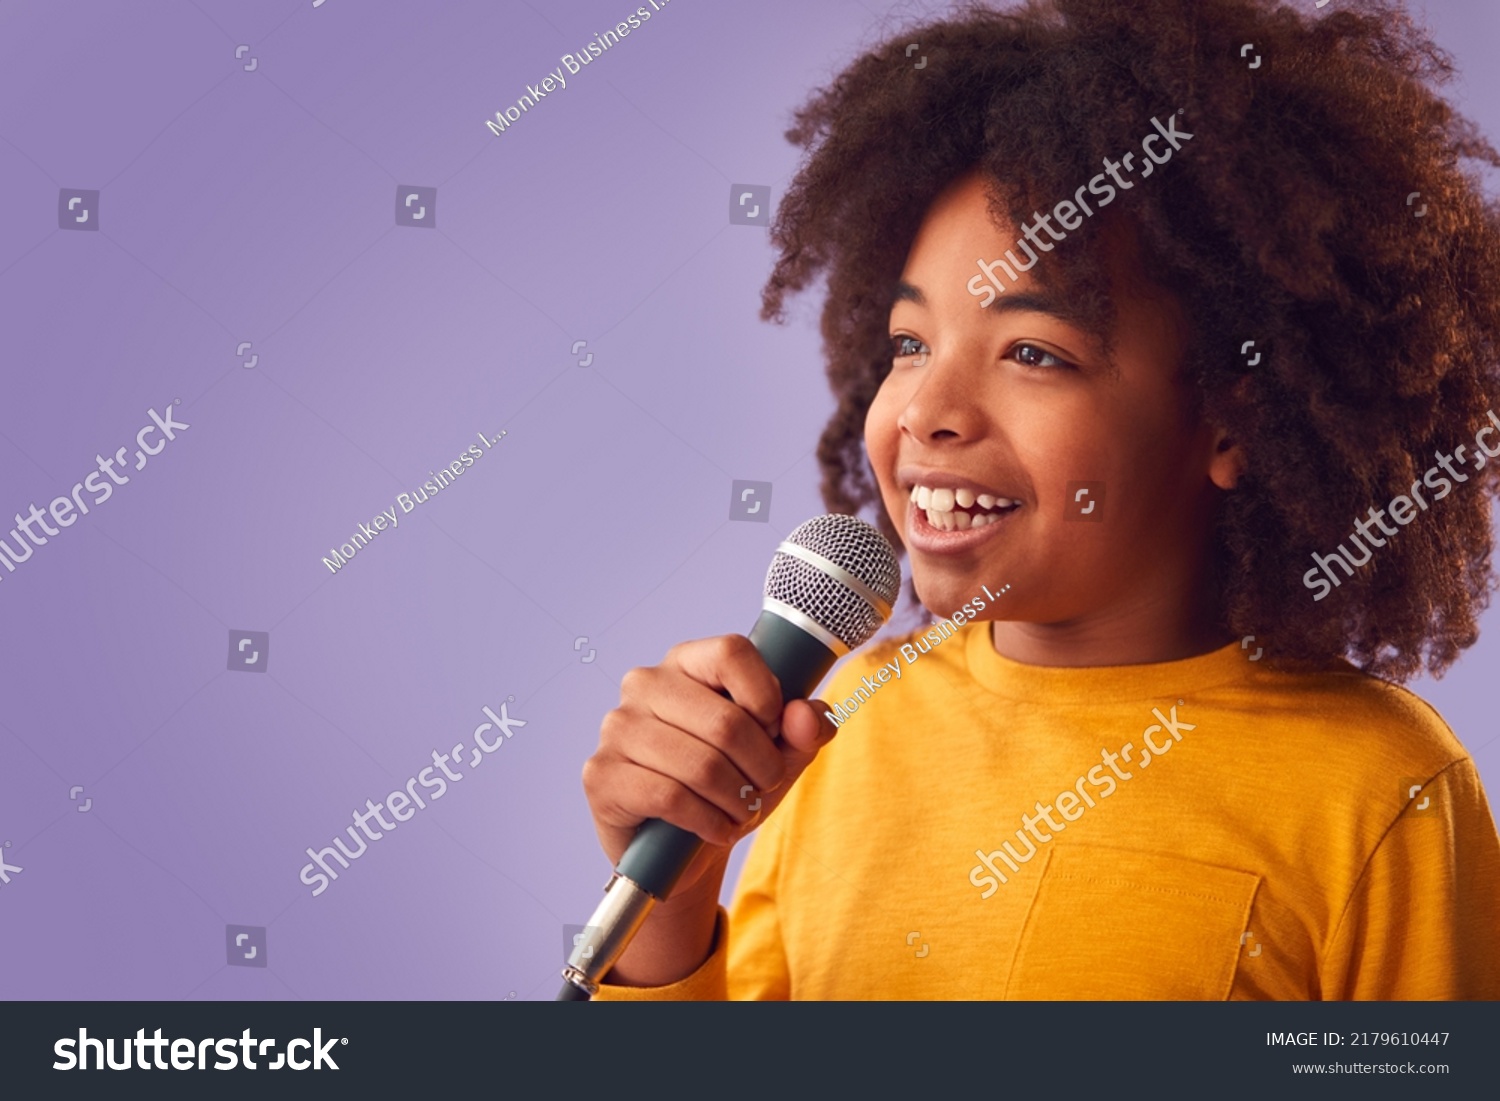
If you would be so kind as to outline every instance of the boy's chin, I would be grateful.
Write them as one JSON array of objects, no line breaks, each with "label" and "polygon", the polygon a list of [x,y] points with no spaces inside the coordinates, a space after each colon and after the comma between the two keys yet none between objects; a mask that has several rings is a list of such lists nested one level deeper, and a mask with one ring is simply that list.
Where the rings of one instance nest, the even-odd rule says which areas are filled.
[{"label": "boy's chin", "polygon": [[970,585],[959,579],[947,577],[941,578],[915,576],[912,582],[921,605],[936,617],[947,617],[977,596],[989,603],[978,580]]}]

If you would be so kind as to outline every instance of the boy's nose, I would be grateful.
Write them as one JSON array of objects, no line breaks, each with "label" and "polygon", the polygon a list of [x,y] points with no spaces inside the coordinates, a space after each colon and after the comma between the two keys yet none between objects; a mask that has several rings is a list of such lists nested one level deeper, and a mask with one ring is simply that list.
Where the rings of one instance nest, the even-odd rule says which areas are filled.
[{"label": "boy's nose", "polygon": [[960,362],[928,352],[923,378],[908,400],[898,419],[898,425],[903,432],[925,443],[947,440],[976,440],[983,432],[984,412],[977,399],[974,380]]}]

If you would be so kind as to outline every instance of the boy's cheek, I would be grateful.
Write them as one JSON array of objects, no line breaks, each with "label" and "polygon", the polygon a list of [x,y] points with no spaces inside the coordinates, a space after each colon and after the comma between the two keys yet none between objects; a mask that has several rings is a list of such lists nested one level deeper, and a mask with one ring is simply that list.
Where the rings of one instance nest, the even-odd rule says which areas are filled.
[{"label": "boy's cheek", "polygon": [[899,429],[893,403],[886,399],[887,391],[883,386],[866,414],[864,437],[866,449],[883,498],[889,507],[896,489],[892,480],[897,450],[899,443]]},{"label": "boy's cheek", "polygon": [[864,432],[867,446],[872,450],[878,446],[882,446],[899,432],[898,420],[901,403],[892,378],[888,376],[883,382],[866,413]]}]

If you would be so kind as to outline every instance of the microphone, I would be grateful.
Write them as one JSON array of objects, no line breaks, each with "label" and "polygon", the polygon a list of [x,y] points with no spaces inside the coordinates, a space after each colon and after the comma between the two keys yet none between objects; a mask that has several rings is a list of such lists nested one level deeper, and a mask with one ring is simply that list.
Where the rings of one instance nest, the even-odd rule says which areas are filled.
[{"label": "microphone", "polygon": [[[766,576],[761,614],[747,637],[781,684],[783,702],[807,697],[837,660],[871,639],[889,617],[900,588],[900,568],[892,547],[873,526],[851,515],[827,514],[802,523],[779,545]],[[657,901],[665,899],[704,842],[696,835],[657,818],[643,821],[605,886],[605,896],[576,943],[563,971],[564,983],[558,1001],[587,1001],[598,991],[598,983],[620,957]]]}]

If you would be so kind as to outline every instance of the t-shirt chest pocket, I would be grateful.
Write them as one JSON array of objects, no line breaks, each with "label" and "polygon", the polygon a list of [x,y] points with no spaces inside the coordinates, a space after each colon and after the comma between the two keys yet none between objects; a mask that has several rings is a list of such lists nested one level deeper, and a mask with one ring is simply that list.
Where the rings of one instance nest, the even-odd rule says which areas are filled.
[{"label": "t-shirt chest pocket", "polygon": [[1003,997],[1010,1000],[1224,1000],[1229,996],[1260,875],[1169,855],[1099,846],[1054,844],[1024,923]]}]

